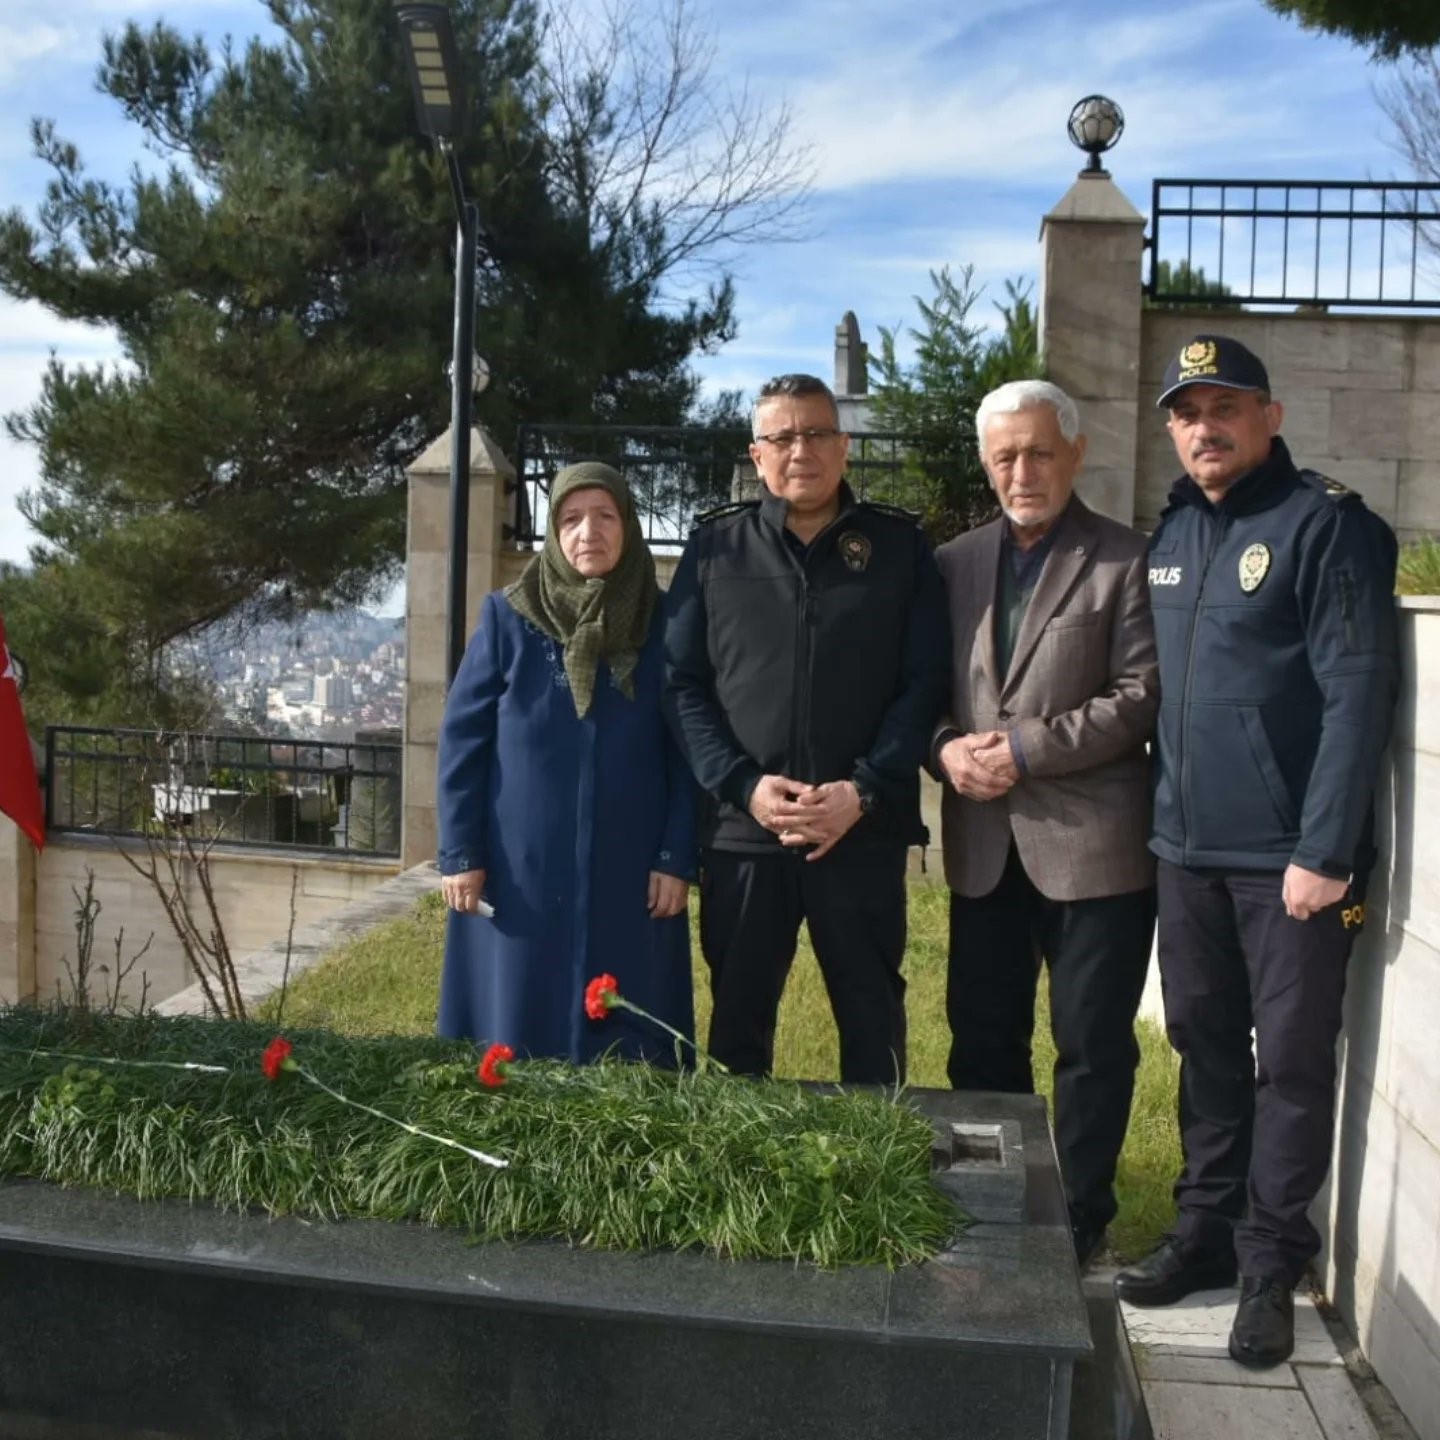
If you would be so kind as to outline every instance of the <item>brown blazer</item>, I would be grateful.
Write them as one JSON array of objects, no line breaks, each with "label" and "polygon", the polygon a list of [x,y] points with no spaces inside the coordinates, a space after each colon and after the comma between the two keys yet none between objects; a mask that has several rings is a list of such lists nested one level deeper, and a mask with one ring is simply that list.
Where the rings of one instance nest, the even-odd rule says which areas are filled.
[{"label": "brown blazer", "polygon": [[[1065,513],[1023,619],[1008,674],[997,675],[994,626],[1003,519],[963,534],[941,546],[935,555],[947,588],[954,637],[951,709],[936,730],[931,766],[944,785],[942,816],[944,864],[948,885],[962,896],[979,897],[992,891],[1001,877],[1012,835],[1027,873],[1040,892],[1055,900],[1093,898],[1141,889],[1153,883],[1154,861],[1149,852],[1149,770],[1146,749],[1158,707],[1158,675],[1143,536],[1088,509],[1076,496]],[[985,803],[962,797],[945,781],[935,754],[947,733],[1017,730],[1026,772],[1005,796]]]}]

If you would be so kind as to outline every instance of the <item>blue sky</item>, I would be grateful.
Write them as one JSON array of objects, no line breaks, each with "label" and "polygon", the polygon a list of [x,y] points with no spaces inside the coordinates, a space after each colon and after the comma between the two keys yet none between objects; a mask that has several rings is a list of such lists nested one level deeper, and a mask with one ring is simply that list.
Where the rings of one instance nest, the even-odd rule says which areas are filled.
[{"label": "blue sky", "polygon": [[[1035,277],[1039,218],[1065,192],[1082,160],[1063,132],[1072,102],[1091,91],[1112,95],[1124,108],[1127,129],[1108,166],[1137,209],[1148,213],[1152,177],[1183,176],[1385,179],[1405,174],[1373,87],[1383,74],[1349,43],[1305,32],[1252,0],[1114,0],[1107,7],[1019,0],[755,0],[692,0],[698,19],[714,36],[716,74],[791,109],[796,137],[813,148],[817,180],[801,241],[750,248],[738,257],[740,334],[735,342],[700,366],[708,384],[753,390],[771,374],[800,368],[829,376],[834,325],[851,308],[872,342],[878,326],[908,323],[933,267],[972,264],[989,297],[1001,295],[1006,277]],[[30,117],[52,117],[95,175],[120,180],[140,152],[135,132],[92,84],[102,36],[132,18],[147,24],[157,16],[214,41],[268,28],[260,0],[51,0],[43,6],[0,5],[0,208],[33,208],[48,177],[29,149]],[[0,411],[9,412],[33,400],[49,352],[69,363],[96,363],[116,356],[111,337],[0,298]],[[23,559],[28,536],[13,499],[38,473],[33,452],[0,437],[0,558]],[[636,15],[648,14],[660,0],[638,0]]]}]

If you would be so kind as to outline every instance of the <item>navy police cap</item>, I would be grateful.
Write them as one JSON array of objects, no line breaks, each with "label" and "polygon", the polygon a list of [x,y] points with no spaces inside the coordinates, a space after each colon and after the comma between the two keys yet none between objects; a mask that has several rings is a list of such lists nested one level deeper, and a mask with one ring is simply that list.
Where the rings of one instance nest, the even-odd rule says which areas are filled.
[{"label": "navy police cap", "polygon": [[1191,384],[1200,383],[1247,391],[1270,391],[1269,378],[1264,365],[1258,357],[1238,340],[1222,335],[1202,334],[1196,336],[1184,345],[1167,366],[1156,406],[1167,407],[1177,392]]}]

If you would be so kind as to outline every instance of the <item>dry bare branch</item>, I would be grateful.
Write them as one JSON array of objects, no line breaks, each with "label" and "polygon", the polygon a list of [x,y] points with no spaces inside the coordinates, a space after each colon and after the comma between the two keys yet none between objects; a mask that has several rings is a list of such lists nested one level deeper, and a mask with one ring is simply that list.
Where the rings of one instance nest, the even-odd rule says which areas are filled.
[{"label": "dry bare branch", "polygon": [[[1440,53],[1430,52],[1391,70],[1386,81],[1376,87],[1377,99],[1395,129],[1394,146],[1408,162],[1416,179],[1440,183]],[[1440,207],[1435,207],[1436,223],[1420,225],[1420,240],[1433,252],[1440,254]]]},{"label": "dry bare branch", "polygon": [[714,77],[715,49],[684,0],[671,0],[659,17],[637,0],[610,0],[597,20],[561,4],[550,11],[542,66],[552,105],[548,116],[558,188],[588,226],[592,244],[641,285],[722,266],[730,246],[799,238],[802,208],[809,197],[814,167],[810,151],[795,142],[788,107],[766,105],[746,84],[729,88]]}]

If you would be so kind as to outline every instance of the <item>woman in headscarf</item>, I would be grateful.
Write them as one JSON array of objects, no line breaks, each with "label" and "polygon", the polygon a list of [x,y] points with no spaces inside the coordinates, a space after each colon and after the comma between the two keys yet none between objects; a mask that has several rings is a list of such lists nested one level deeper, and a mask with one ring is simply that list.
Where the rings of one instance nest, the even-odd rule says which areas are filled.
[{"label": "woman in headscarf", "polygon": [[617,977],[619,992],[689,1036],[694,1032],[686,899],[695,861],[694,783],[661,718],[663,620],[654,567],[625,480],[611,467],[590,461],[561,470],[550,491],[550,522],[542,550],[513,585],[488,597],[448,697],[438,748],[439,865],[449,911],[438,1020],[440,1034],[511,1045],[518,1054],[586,1061],[612,1046],[626,1056],[670,1063],[675,1042],[623,1009],[596,1025],[584,1015],[584,986],[602,972]]}]

